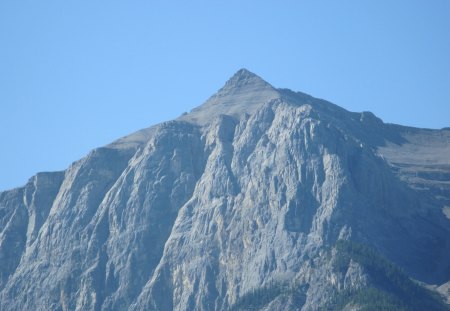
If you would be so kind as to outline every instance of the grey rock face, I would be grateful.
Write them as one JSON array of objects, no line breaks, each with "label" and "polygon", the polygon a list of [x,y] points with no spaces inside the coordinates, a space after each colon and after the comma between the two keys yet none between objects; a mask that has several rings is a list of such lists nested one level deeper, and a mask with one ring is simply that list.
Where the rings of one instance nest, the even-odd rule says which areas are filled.
[{"label": "grey rock face", "polygon": [[[257,76],[241,69],[221,90],[204,104],[179,119],[137,132],[92,152],[63,172],[37,174],[25,187],[0,193],[0,310],[229,310],[262,288],[270,299],[257,307],[261,310],[315,310],[326,305],[335,293],[371,286],[371,277],[359,263],[352,261],[343,273],[333,269],[335,243],[341,238],[366,244],[405,270],[408,275],[426,283],[441,285],[450,281],[450,221],[445,212],[450,203],[450,132],[446,130],[423,130],[387,125],[370,113],[351,113],[330,103],[299,93],[274,88]],[[355,311],[359,306],[349,303],[346,309]],[[282,284],[286,290],[276,289]]]}]

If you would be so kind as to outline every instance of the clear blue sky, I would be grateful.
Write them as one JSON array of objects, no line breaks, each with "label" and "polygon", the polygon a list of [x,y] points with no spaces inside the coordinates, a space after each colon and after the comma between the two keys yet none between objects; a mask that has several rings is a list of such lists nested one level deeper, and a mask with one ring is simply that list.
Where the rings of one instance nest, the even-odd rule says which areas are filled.
[{"label": "clear blue sky", "polygon": [[216,91],[237,70],[244,66],[277,87],[286,87],[329,100],[351,111],[372,111],[386,122],[423,127],[440,128],[450,125],[450,1],[387,0],[369,1],[354,0],[292,1],[213,1],[147,1],[1,0],[0,5],[0,190],[22,185],[37,172],[63,169],[95,147],[104,145],[124,135],[159,122],[172,119],[200,104]]}]

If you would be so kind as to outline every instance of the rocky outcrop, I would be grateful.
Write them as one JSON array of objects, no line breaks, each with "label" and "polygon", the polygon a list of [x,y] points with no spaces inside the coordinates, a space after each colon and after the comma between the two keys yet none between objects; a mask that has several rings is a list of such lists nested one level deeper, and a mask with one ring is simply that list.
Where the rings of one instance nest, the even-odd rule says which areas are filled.
[{"label": "rocky outcrop", "polygon": [[[240,308],[257,300],[259,310],[313,310],[329,306],[340,293],[355,293],[376,283],[380,290],[389,290],[387,282],[378,282],[359,254],[342,263],[337,246],[343,240],[365,245],[404,270],[407,275],[425,283],[440,285],[450,281],[450,221],[445,212],[449,202],[450,150],[449,131],[412,129],[385,124],[371,113],[352,113],[325,101],[304,94],[275,88],[247,70],[240,70],[206,103],[174,121],[163,123],[130,135],[102,148],[95,150],[63,172],[37,174],[25,187],[0,193],[0,310],[23,310],[37,307],[42,310],[224,310]],[[362,304],[349,300],[345,310],[356,310]],[[411,157],[411,148],[421,151]],[[406,297],[399,290],[398,299]]]}]

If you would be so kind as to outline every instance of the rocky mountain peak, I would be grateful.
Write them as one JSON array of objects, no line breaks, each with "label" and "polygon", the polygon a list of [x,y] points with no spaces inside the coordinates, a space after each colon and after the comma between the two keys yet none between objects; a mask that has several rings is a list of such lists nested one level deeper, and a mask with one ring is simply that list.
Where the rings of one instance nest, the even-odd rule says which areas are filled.
[{"label": "rocky mountain peak", "polygon": [[[221,88],[204,103],[179,117],[178,120],[187,122],[202,126],[211,123],[218,115],[228,115],[234,117],[238,117],[247,114],[252,114],[267,102],[282,97],[281,92],[257,75],[244,68],[242,68],[235,73]],[[108,146],[123,149],[132,148],[146,143],[155,131],[155,127],[150,127],[136,132],[119,139]]]},{"label": "rocky mountain peak", "polygon": [[220,90],[202,105],[174,121],[165,122],[132,134],[105,147],[98,148],[62,172],[39,174],[23,187],[0,193],[0,310],[153,310],[157,311],[292,310],[311,311],[322,310],[450,310],[427,289],[435,289],[449,300],[450,274],[450,131],[417,129],[384,123],[371,113],[352,113],[328,102],[301,93],[275,88],[248,70],[242,68]]},{"label": "rocky mountain peak", "polygon": [[270,101],[282,97],[277,89],[272,86],[257,75],[245,69],[240,69],[232,76],[218,92],[211,97],[202,105],[194,109],[188,114],[181,117],[181,120],[201,125],[209,123],[218,115],[240,116],[246,113],[251,114],[264,104]]},{"label": "rocky mountain peak", "polygon": [[242,68],[235,73],[225,84],[224,88],[229,88],[227,89],[246,86],[251,85],[261,85],[259,86],[269,85],[267,82],[257,75],[244,68]]}]

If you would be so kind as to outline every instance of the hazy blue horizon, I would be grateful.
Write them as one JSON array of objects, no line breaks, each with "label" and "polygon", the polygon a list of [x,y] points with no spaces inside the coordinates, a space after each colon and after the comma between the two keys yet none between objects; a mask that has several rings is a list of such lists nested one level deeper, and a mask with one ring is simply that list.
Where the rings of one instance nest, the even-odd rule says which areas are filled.
[{"label": "hazy blue horizon", "polygon": [[199,105],[215,92],[240,68],[247,68],[278,88],[288,88],[322,98],[351,111],[371,111],[386,122],[418,127],[441,128],[450,126],[450,1],[440,0],[431,2],[417,1],[379,1],[370,3],[353,0],[342,2],[330,1],[200,1],[132,1],[47,1],[43,2],[6,0],[0,3],[0,105],[1,109],[0,136],[3,147],[0,157],[0,191],[24,185],[30,177],[40,171],[63,170],[93,149],[142,128],[173,119]]}]

